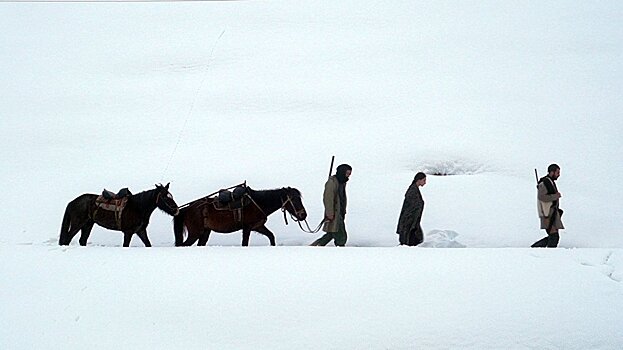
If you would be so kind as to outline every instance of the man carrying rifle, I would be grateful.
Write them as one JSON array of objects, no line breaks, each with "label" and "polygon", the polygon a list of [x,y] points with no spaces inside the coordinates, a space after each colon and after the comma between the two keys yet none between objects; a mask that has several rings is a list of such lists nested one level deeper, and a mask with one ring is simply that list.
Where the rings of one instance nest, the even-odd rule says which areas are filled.
[{"label": "man carrying rifle", "polygon": [[347,164],[343,164],[337,167],[335,175],[330,177],[326,183],[323,195],[323,200],[325,211],[325,222],[322,230],[327,233],[312,243],[311,246],[325,246],[333,239],[336,246],[345,246],[347,239],[347,234],[345,224],[345,220],[347,201],[345,188],[352,171],[352,167]]},{"label": "man carrying rifle", "polygon": [[547,236],[533,244],[532,247],[548,247],[550,248],[557,247],[559,240],[559,230],[564,228],[561,218],[563,212],[559,207],[559,200],[562,196],[558,191],[555,181],[560,177],[560,167],[556,164],[551,164],[548,168],[548,175],[538,180],[537,190],[538,188],[538,210],[541,224],[541,228],[546,230]]}]

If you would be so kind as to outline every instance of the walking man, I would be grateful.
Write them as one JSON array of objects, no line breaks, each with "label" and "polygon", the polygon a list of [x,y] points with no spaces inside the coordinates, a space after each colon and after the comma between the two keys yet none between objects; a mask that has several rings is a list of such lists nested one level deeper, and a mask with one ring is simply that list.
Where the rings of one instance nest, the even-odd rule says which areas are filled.
[{"label": "walking man", "polygon": [[398,223],[397,232],[399,235],[399,239],[400,245],[416,246],[424,241],[423,231],[420,225],[424,206],[424,202],[419,187],[423,187],[426,183],[426,175],[421,172],[417,172],[413,181],[406,192]]},{"label": "walking man", "polygon": [[325,222],[323,227],[324,235],[310,245],[315,246],[324,246],[334,239],[335,246],[345,246],[347,239],[347,234],[345,226],[345,219],[347,202],[347,198],[345,188],[347,182],[351,174],[352,170],[351,165],[343,164],[337,167],[335,175],[330,177],[326,183],[323,195],[323,201],[325,212]]},{"label": "walking man", "polygon": [[534,243],[531,247],[548,247],[550,248],[557,247],[559,240],[559,230],[564,228],[561,218],[563,211],[559,207],[559,201],[561,195],[557,188],[555,181],[560,177],[560,167],[556,164],[551,164],[548,168],[548,175],[540,179],[537,186],[538,192],[538,209],[541,225],[541,229],[545,229],[548,236]]}]

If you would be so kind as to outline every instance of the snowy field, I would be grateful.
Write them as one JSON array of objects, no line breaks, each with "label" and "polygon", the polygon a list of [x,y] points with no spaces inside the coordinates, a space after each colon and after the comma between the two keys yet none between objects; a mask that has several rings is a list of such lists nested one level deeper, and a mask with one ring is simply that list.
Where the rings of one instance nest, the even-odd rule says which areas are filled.
[{"label": "snowy field", "polygon": [[[395,1],[388,3],[365,1],[296,3],[284,1],[120,3],[0,3],[0,174],[4,202],[0,215],[0,349],[284,349],[301,348],[316,349],[623,349],[623,235],[621,231],[623,162],[621,155],[623,128],[623,3],[593,2]],[[255,190],[293,186],[301,191],[312,228],[322,219],[322,192],[331,157],[354,168],[348,185],[347,248],[307,248],[321,234],[307,234],[275,212],[266,225],[275,233],[278,247],[269,247],[266,237],[253,233],[249,248],[240,248],[241,234],[212,234],[207,247],[173,248],[172,218],[156,209],[147,230],[154,247],[146,250],[137,237],[128,249],[121,248],[123,234],[95,227],[86,246],[58,247],[58,236],[65,205],[79,195],[129,187],[133,194],[166,182],[179,205],[244,181]],[[543,236],[536,213],[535,167],[543,176],[548,164],[556,162],[563,168],[558,184],[566,229],[561,234],[560,250],[537,250],[526,248]],[[423,191],[425,242],[418,248],[397,247],[396,225],[404,193],[418,170],[449,176],[429,176]]]},{"label": "snowy field", "polygon": [[0,247],[3,309],[0,337],[6,349],[412,349],[619,349],[623,343],[621,328],[623,265],[623,250],[587,249],[450,249],[370,248],[263,247],[153,248],[146,249],[93,247],[4,246]]}]

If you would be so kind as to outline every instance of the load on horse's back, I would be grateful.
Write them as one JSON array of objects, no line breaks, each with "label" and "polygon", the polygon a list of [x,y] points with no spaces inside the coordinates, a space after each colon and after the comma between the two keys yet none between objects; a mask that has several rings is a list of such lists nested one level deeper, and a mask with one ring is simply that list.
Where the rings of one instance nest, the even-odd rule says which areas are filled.
[{"label": "load on horse's back", "polygon": [[64,215],[60,233],[59,245],[68,245],[78,232],[82,231],[79,241],[80,245],[85,246],[94,224],[113,230],[124,232],[123,246],[128,247],[133,235],[137,234],[142,241],[147,247],[151,246],[146,230],[152,213],[157,208],[172,216],[178,215],[179,210],[177,205],[169,191],[169,183],[165,186],[156,184],[156,188],[133,195],[126,189],[112,195],[105,190],[102,195],[90,194],[84,194],[69,202]]},{"label": "load on horse's back", "polygon": [[[189,203],[181,208],[179,213],[174,219],[175,246],[189,246],[197,242],[199,246],[205,246],[212,231],[223,233],[230,233],[243,230],[242,246],[248,246],[251,230],[267,236],[272,247],[276,244],[274,235],[265,225],[269,215],[280,209],[289,213],[298,221],[305,220],[307,214],[303,205],[300,191],[294,188],[286,187],[280,189],[256,191],[243,184],[225,190],[221,190],[212,194]],[[184,232],[188,234],[184,241]],[[233,192],[227,191],[233,188]],[[216,197],[211,196],[218,193]]]}]

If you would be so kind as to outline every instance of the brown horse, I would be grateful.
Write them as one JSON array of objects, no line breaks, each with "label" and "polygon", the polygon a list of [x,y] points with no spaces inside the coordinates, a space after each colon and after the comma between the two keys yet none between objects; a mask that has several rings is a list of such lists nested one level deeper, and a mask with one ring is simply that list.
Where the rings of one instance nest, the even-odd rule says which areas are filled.
[{"label": "brown horse", "polygon": [[[191,202],[181,208],[179,213],[174,219],[175,246],[189,246],[198,241],[198,246],[205,246],[212,231],[223,233],[231,233],[239,230],[243,231],[242,246],[248,246],[251,230],[267,236],[271,246],[275,246],[275,238],[273,233],[265,226],[268,216],[280,209],[289,212],[297,221],[304,220],[308,216],[302,203],[301,194],[299,190],[290,187],[270,190],[255,191],[245,186],[245,193],[235,206],[225,206],[220,203],[218,198],[206,197]],[[187,240],[183,241],[185,229],[188,235]]]},{"label": "brown horse", "polygon": [[59,241],[59,245],[69,245],[77,232],[82,231],[79,241],[80,245],[85,246],[92,229],[95,223],[110,230],[122,231],[124,235],[123,247],[129,247],[132,236],[136,233],[147,248],[151,246],[146,230],[152,213],[157,208],[172,216],[176,216],[179,211],[177,204],[168,190],[169,184],[165,186],[157,185],[155,189],[142,192],[129,197],[122,212],[118,213],[98,208],[96,201],[98,194],[83,194],[72,201],[67,205],[62,224]]}]

